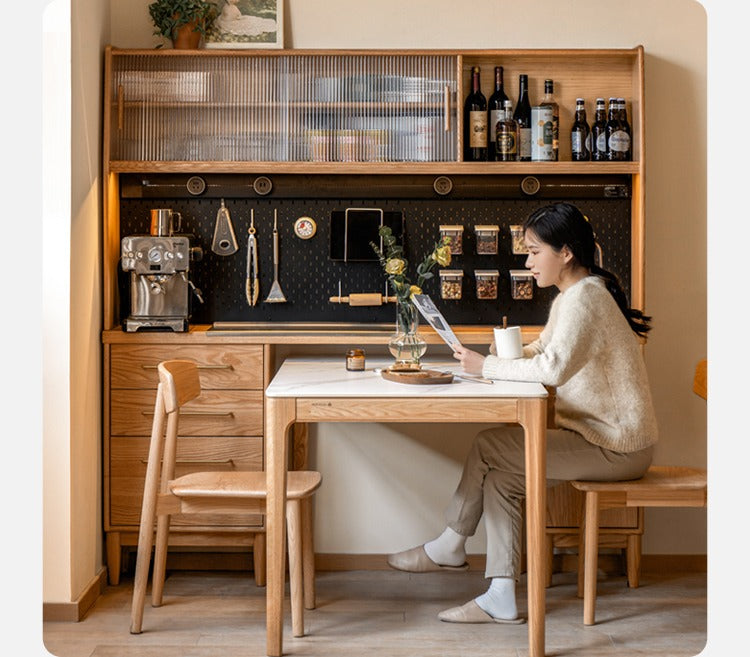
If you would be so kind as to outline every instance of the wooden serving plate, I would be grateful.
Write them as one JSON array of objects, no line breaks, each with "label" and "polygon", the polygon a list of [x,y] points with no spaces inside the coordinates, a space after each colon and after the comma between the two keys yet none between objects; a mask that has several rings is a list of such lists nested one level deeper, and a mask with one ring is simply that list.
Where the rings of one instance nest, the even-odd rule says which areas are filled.
[{"label": "wooden serving plate", "polygon": [[383,369],[381,373],[382,378],[393,382],[411,384],[448,384],[453,382],[453,374],[432,370],[397,370]]}]

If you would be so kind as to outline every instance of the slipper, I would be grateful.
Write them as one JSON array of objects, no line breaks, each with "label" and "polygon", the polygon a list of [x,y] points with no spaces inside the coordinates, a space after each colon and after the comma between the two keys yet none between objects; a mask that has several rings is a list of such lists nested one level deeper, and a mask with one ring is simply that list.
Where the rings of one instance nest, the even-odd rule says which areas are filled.
[{"label": "slipper", "polygon": [[388,556],[388,564],[395,569],[414,573],[418,573],[442,571],[465,571],[469,569],[469,564],[466,562],[460,566],[451,566],[436,564],[427,554],[422,545],[414,548],[394,554]]},{"label": "slipper", "polygon": [[446,622],[461,623],[487,623],[510,624],[520,624],[525,623],[525,619],[521,617],[514,619],[508,619],[494,618],[478,606],[474,599],[461,606],[455,607],[443,611],[438,614],[438,618],[442,621]]}]

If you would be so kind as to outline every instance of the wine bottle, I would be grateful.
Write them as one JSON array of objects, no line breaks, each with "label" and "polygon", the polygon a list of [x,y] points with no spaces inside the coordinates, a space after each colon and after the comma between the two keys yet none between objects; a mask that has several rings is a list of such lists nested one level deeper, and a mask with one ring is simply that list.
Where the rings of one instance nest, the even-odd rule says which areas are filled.
[{"label": "wine bottle", "polygon": [[574,161],[587,161],[591,159],[590,144],[590,130],[586,118],[585,102],[583,98],[576,98],[575,120],[571,129],[571,159]]},{"label": "wine bottle", "polygon": [[610,161],[624,161],[629,147],[630,138],[624,130],[620,121],[620,115],[619,106],[616,98],[610,98],[609,102],[608,115],[606,127],[607,153],[607,159]]},{"label": "wine bottle", "polygon": [[488,131],[487,102],[485,96],[481,93],[480,76],[480,68],[476,66],[472,68],[472,88],[465,101],[464,110],[464,161],[480,161],[487,160],[487,135]]},{"label": "wine bottle", "polygon": [[628,135],[628,146],[626,152],[625,159],[629,161],[632,160],[632,134],[630,125],[628,119],[626,104],[624,98],[618,98],[620,122],[623,130]]},{"label": "wine bottle", "polygon": [[488,158],[491,162],[495,160],[496,146],[496,138],[497,124],[501,119],[501,115],[504,110],[504,101],[509,99],[504,90],[503,66],[496,66],[494,70],[495,76],[495,90],[488,100],[488,117],[489,122],[488,129]]},{"label": "wine bottle", "polygon": [[503,119],[499,121],[497,126],[496,147],[496,161],[517,161],[518,126],[513,117],[512,104],[511,100],[504,100],[504,106]]},{"label": "wine bottle", "polygon": [[522,73],[519,77],[519,98],[512,118],[517,122],[518,130],[518,144],[517,148],[519,161],[531,161],[531,106],[528,95],[528,76]]},{"label": "wine bottle", "polygon": [[553,79],[545,79],[545,93],[540,104],[541,107],[546,107],[552,110],[552,141],[553,161],[558,161],[559,157],[559,108],[554,96],[553,85]]},{"label": "wine bottle", "polygon": [[591,159],[594,161],[607,161],[606,124],[606,111],[604,98],[596,98],[595,119],[591,129]]}]

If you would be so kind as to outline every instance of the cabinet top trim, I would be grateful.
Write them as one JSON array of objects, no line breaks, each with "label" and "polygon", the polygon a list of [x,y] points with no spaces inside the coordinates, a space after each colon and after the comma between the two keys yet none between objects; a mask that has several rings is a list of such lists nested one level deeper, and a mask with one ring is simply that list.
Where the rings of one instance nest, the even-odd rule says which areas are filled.
[{"label": "cabinet top trim", "polygon": [[348,55],[374,55],[391,56],[395,54],[412,55],[433,55],[475,57],[494,56],[521,56],[525,57],[574,56],[607,57],[639,56],[643,51],[643,45],[638,45],[632,48],[603,48],[595,49],[579,48],[481,49],[312,49],[235,50],[211,49],[186,50],[166,49],[138,49],[120,48],[109,45],[105,50],[113,55],[154,55],[172,57],[267,57],[292,56]]}]

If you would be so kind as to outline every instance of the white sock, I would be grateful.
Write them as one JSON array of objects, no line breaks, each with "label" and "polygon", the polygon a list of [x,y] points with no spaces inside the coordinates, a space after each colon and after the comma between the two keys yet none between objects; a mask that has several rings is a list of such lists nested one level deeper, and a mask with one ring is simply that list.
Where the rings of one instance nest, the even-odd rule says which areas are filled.
[{"label": "white sock", "polygon": [[459,534],[450,528],[448,526],[440,536],[424,545],[425,550],[429,558],[439,565],[454,566],[460,566],[464,564],[466,560],[465,545],[466,537]]},{"label": "white sock", "polygon": [[515,580],[511,577],[497,577],[492,578],[490,586],[486,592],[475,599],[478,606],[494,618],[510,620],[517,618],[518,615],[516,603],[515,588]]}]

